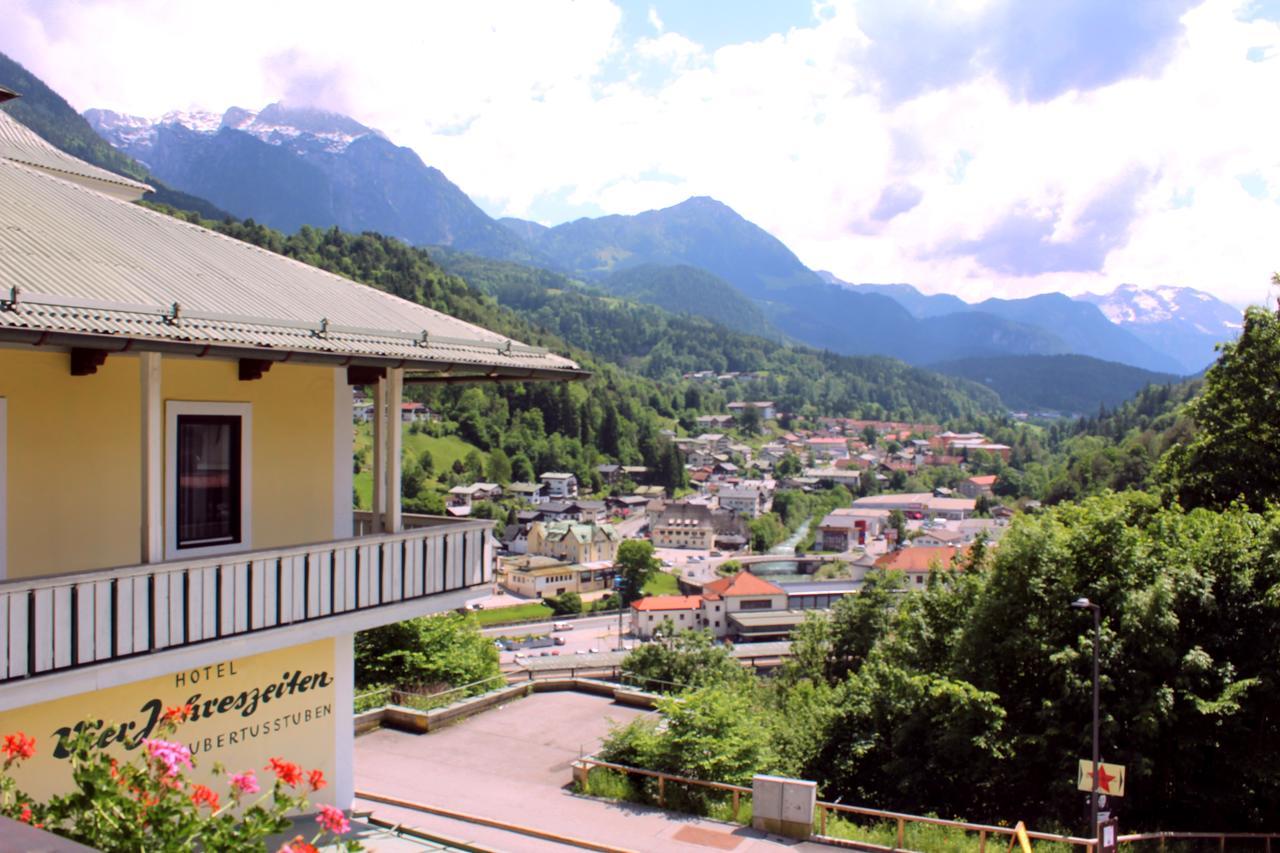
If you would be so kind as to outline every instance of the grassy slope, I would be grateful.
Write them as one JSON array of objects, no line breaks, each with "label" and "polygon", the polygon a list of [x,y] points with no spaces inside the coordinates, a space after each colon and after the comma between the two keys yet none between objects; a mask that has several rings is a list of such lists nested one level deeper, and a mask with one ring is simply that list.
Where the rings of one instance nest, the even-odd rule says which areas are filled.
[{"label": "grassy slope", "polygon": [[[402,425],[402,435],[403,447],[415,457],[420,456],[423,450],[430,450],[435,470],[439,472],[448,469],[454,462],[463,460],[471,450],[476,450],[487,461],[487,454],[459,437],[451,435],[437,438],[422,433],[414,434],[410,433],[407,425]],[[372,428],[370,423],[358,423],[356,427],[354,451],[367,451],[367,465],[353,478],[358,500],[358,508],[367,509],[371,506],[372,484],[371,464]]]}]

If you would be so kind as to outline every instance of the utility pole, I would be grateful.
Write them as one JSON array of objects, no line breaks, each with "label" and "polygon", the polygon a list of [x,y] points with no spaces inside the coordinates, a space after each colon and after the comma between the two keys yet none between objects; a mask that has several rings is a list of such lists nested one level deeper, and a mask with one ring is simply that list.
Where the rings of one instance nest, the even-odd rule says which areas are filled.
[{"label": "utility pole", "polygon": [[1093,622],[1092,715],[1092,760],[1090,818],[1090,837],[1096,836],[1098,831],[1100,743],[1100,683],[1099,660],[1100,638],[1100,606],[1083,597],[1071,603],[1073,609],[1088,609],[1092,611]]}]

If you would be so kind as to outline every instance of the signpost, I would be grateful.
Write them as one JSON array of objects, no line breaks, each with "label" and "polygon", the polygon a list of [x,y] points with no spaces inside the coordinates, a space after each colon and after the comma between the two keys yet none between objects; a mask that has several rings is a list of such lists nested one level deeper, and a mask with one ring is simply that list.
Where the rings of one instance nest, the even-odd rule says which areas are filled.
[{"label": "signpost", "polygon": [[1118,832],[1117,823],[1115,819],[1105,819],[1099,821],[1098,830],[1098,853],[1116,853],[1118,844],[1117,840]]},{"label": "signpost", "polygon": [[[1126,768],[1122,765],[1099,763],[1098,767],[1096,791],[1101,794],[1114,797],[1124,797]],[[1093,762],[1082,758],[1079,762],[1077,784],[1078,790],[1091,793],[1095,790],[1094,783]]]}]

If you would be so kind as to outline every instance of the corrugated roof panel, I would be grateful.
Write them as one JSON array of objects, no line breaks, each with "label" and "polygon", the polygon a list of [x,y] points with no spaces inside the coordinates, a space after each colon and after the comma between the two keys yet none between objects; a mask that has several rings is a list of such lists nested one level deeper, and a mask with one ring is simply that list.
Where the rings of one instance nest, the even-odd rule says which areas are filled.
[{"label": "corrugated roof panel", "polygon": [[[386,293],[203,228],[108,197],[12,162],[0,159],[0,300],[7,299],[11,288],[19,288],[17,303],[0,312],[0,326],[44,331],[245,346],[278,350],[398,359],[425,364],[453,363],[492,368],[500,374],[533,370],[571,375],[581,371],[574,362]],[[178,318],[168,315],[177,304]]]},{"label": "corrugated roof panel", "polygon": [[154,189],[148,185],[100,168],[70,155],[53,146],[4,111],[0,109],[0,157],[22,163],[42,170],[51,171],[72,180],[82,182],[98,191],[127,200],[135,200]]}]

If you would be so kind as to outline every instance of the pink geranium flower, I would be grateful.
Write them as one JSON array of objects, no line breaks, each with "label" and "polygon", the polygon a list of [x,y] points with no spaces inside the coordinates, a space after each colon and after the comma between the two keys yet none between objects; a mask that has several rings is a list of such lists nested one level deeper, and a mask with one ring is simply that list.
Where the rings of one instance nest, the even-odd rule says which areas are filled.
[{"label": "pink geranium flower", "polygon": [[350,830],[350,824],[343,812],[336,807],[323,803],[319,808],[318,822],[323,828],[336,835],[344,834]]},{"label": "pink geranium flower", "polygon": [[190,751],[180,743],[153,739],[144,741],[144,745],[151,757],[157,759],[166,766],[166,776],[172,777],[177,775],[179,771],[179,765],[184,765],[188,770],[192,768]]},{"label": "pink geranium flower", "polygon": [[239,795],[251,795],[260,792],[260,787],[253,770],[249,770],[241,774],[233,774],[230,778],[230,784],[234,791]]}]

